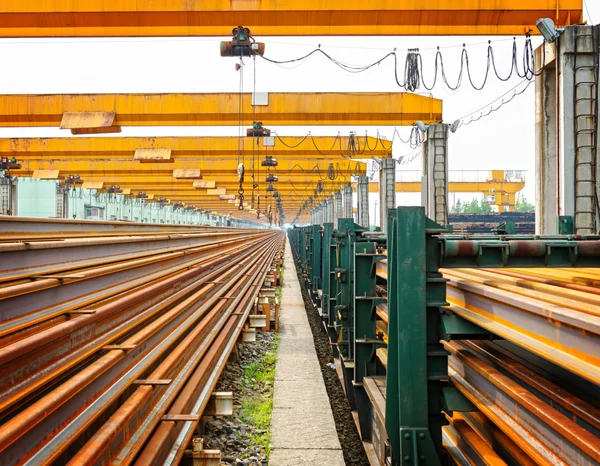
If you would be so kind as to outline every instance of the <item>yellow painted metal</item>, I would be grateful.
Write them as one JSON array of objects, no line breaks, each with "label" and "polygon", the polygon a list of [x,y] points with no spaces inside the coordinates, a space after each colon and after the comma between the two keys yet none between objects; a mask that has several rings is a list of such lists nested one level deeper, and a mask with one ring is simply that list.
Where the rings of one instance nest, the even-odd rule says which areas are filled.
[{"label": "yellow painted metal", "polygon": [[104,182],[100,181],[84,181],[84,182],[81,187],[84,189],[102,189],[104,185]]},{"label": "yellow painted metal", "polygon": [[201,170],[199,169],[174,169],[172,174],[173,178],[180,179],[200,179],[201,177]]},{"label": "yellow painted metal", "polygon": [[195,180],[192,185],[195,189],[210,188],[215,188],[216,184],[216,182],[211,180]]},{"label": "yellow painted metal", "polygon": [[105,112],[101,111],[95,112],[87,112],[64,112],[60,125],[60,129],[79,129],[100,128],[104,128],[113,126],[115,116],[115,112]]},{"label": "yellow painted metal", "polygon": [[[486,181],[476,182],[456,182],[450,181],[448,184],[448,191],[455,193],[479,193],[483,194],[485,202],[491,205],[495,205],[507,211],[514,211],[516,203],[516,194],[524,189],[525,185],[525,181],[505,181],[505,172],[502,170],[491,170],[491,178]],[[421,182],[396,182],[396,192],[403,193],[412,193],[421,191]],[[369,185],[369,192],[378,193],[379,186],[379,182],[371,182]]]},{"label": "yellow painted metal", "polygon": [[207,194],[209,195],[213,195],[218,196],[227,194],[227,192],[226,188],[218,188],[220,187],[212,189],[207,189]]},{"label": "yellow painted metal", "polygon": [[241,24],[250,28],[254,36],[341,35],[510,35],[530,33],[536,34],[535,21],[541,17],[551,17],[560,26],[582,22],[582,0],[401,0],[120,0],[3,0],[0,4],[0,37],[99,37],[122,36],[230,36],[232,27]]},{"label": "yellow painted metal", "polygon": [[[65,112],[116,112],[116,124],[123,126],[192,126],[196,125],[217,126],[239,125],[240,121],[240,94],[214,94],[102,94],[60,95],[0,95],[0,126],[9,127],[44,126],[59,126]],[[412,125],[419,120],[425,123],[436,123],[442,120],[442,101],[434,98],[408,93],[395,92],[383,93],[273,93],[269,95],[269,105],[251,107],[251,94],[247,93],[242,96],[242,106],[245,110],[242,125],[252,126],[253,120],[261,121],[265,125],[364,125]]]},{"label": "yellow painted metal", "polygon": [[33,175],[32,173],[32,178],[39,179],[57,179],[59,175],[60,170],[34,170]]},{"label": "yellow painted metal", "polygon": [[172,162],[171,155],[171,148],[140,148],[135,150],[134,156],[134,160],[145,163],[168,163]]},{"label": "yellow painted metal", "polygon": [[[42,158],[63,160],[72,158],[85,159],[132,159],[137,149],[169,148],[173,159],[235,159],[239,157],[239,139],[234,137],[83,137],[81,138],[10,138],[0,139],[0,155],[13,156],[20,160],[24,158]],[[292,137],[284,136],[280,138],[273,138],[274,146],[264,147],[264,140],[259,140],[258,147],[254,138],[243,138],[241,148],[244,154],[251,155],[253,151],[262,157],[269,155],[280,160],[284,158],[300,159],[328,159],[345,157],[367,159],[374,157],[387,157],[391,155],[391,142],[360,136],[354,137],[358,148],[358,153],[348,152],[349,140],[348,136],[326,137]]]},{"label": "yellow painted metal", "polygon": [[[522,190],[525,186],[525,181],[513,182],[508,182],[491,180],[483,182],[448,182],[448,188],[449,192],[464,193],[516,193]],[[396,192],[401,193],[412,193],[421,191],[421,182],[396,182]],[[377,182],[371,182],[369,185],[369,192],[375,193],[378,192],[379,187]]]},{"label": "yellow painted metal", "polygon": [[[218,182],[238,181],[237,169],[238,165],[237,160],[215,161],[201,161],[178,160],[168,165],[161,163],[142,163],[130,159],[124,160],[92,160],[88,159],[80,160],[59,160],[31,159],[25,158],[20,161],[22,168],[19,173],[27,175],[34,170],[45,169],[56,169],[85,176],[99,176],[125,178],[131,177],[136,178],[142,177],[178,181],[173,178],[173,169],[192,169],[201,171],[203,179],[214,180]],[[279,163],[278,167],[272,168],[269,172],[279,177],[280,182],[286,179],[294,179],[298,181],[316,182],[316,180],[328,180],[329,161],[322,161],[284,160]],[[333,163],[333,175],[337,178],[349,180],[351,175],[361,175],[366,173],[366,163],[352,160],[340,160]],[[263,182],[267,172],[266,167],[261,167],[257,160],[255,170],[257,182]],[[251,161],[246,159],[247,176],[250,181],[251,175]]]}]

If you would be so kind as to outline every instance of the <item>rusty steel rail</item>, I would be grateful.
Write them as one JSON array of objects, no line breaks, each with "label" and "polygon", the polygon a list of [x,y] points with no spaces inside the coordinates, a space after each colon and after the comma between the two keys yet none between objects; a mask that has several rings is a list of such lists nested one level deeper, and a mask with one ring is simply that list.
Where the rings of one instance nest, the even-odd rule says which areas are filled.
[{"label": "rusty steel rail", "polygon": [[[513,269],[509,271],[492,269],[440,269],[447,281],[447,299],[450,303],[449,309],[456,314],[517,345],[600,386],[600,298],[595,287],[600,285],[600,274],[596,269]],[[387,260],[377,263],[376,274],[387,281]]]},{"label": "rusty steel rail", "polygon": [[[449,378],[480,411],[467,413],[454,413],[443,430],[444,447],[457,465],[479,464],[492,465],[519,464],[528,466],[545,465],[600,464],[600,411],[593,393],[577,385],[568,386],[558,373],[548,373],[536,364],[535,358],[516,356],[509,348],[521,348],[596,385],[600,385],[600,273],[595,269],[440,269],[447,282],[448,309],[508,341],[500,343],[484,341],[443,342],[449,354]],[[387,343],[388,306],[384,303],[376,306],[377,328]],[[376,265],[376,276],[387,281],[387,261],[383,260]],[[387,368],[387,349],[379,348],[375,354],[383,366]],[[386,285],[378,285],[378,294],[386,296]]]},{"label": "rusty steel rail", "polygon": [[[479,342],[452,342],[443,344],[451,355],[449,359],[449,374],[452,381],[477,407],[481,412],[497,426],[532,459],[538,464],[590,465],[600,463],[600,439],[598,435],[598,411],[591,405],[569,394],[564,390],[538,377],[537,384],[545,392],[553,395],[550,402],[527,384],[527,379],[522,378],[517,370],[507,370],[508,367],[519,366],[504,354],[502,365],[497,367],[483,358],[494,345],[486,342],[481,347]],[[582,410],[588,412],[585,417],[591,423],[583,423]]]},{"label": "rusty steel rail", "polygon": [[226,227],[219,227],[200,225],[188,225],[144,223],[125,221],[108,221],[34,218],[0,215],[0,242],[28,239],[28,240],[104,236],[131,234],[140,235],[173,232],[180,233],[206,231],[224,231],[233,230],[250,232],[255,230]]},{"label": "rusty steel rail", "polygon": [[[165,252],[166,247],[145,256],[113,254],[109,262],[88,264],[86,271],[112,267],[108,274],[118,275],[119,265],[146,272],[157,264],[145,277],[142,273],[124,283],[116,283],[78,296],[74,308],[71,299],[48,306],[41,299],[32,314],[0,322],[0,464],[48,464],[54,462],[80,464],[77,458],[86,458],[85,464],[105,464],[123,454],[123,463],[130,463],[140,454],[161,459],[151,463],[160,464],[170,458],[181,458],[204,407],[232,348],[240,333],[276,252],[282,247],[283,233],[266,230],[228,232],[220,238],[220,230],[211,241],[200,241],[184,250]],[[7,293],[0,304],[9,304],[23,298],[41,295],[50,289],[33,289],[19,296],[5,291],[22,285],[30,276],[2,283],[0,290]],[[166,421],[164,415],[185,414],[197,421]],[[63,279],[53,289],[57,291],[74,285]],[[171,411],[180,404],[182,409],[177,413]],[[149,442],[151,434],[160,440]]]}]

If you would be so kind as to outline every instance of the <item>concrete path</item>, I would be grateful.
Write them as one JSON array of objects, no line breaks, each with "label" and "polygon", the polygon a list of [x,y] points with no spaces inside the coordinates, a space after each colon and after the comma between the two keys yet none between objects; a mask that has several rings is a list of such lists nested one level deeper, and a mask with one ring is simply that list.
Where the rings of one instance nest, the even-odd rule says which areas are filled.
[{"label": "concrete path", "polygon": [[287,241],[284,261],[285,267],[280,319],[280,342],[275,372],[273,411],[271,426],[272,438],[272,448],[269,459],[269,466],[315,465],[322,466],[344,466],[344,461],[331,410],[315,349],[312,335],[305,309],[289,243]]}]

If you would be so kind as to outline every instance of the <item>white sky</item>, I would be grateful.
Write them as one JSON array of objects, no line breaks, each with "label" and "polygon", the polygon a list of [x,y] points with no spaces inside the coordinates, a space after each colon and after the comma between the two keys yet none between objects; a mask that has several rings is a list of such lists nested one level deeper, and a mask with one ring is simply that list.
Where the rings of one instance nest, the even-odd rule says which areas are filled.
[{"label": "white sky", "polygon": [[[3,64],[0,76],[0,93],[9,94],[37,93],[148,93],[171,92],[238,92],[239,76],[234,68],[236,60],[219,57],[219,42],[229,38],[174,38],[124,39],[0,40],[0,56]],[[258,41],[267,43],[265,55],[272,59],[283,60],[304,55],[320,44],[323,49],[340,61],[358,65],[374,62],[396,47],[399,51],[399,74],[402,79],[404,50],[419,47],[424,58],[426,80],[431,82],[433,58],[436,46],[441,46],[449,82],[455,82],[463,42],[467,45],[474,82],[479,83],[485,69],[487,40],[492,40],[499,73],[504,76],[510,68],[512,37],[257,37]],[[523,94],[482,120],[460,128],[449,140],[449,170],[527,170],[529,181],[524,194],[532,202],[534,197],[534,84]],[[299,66],[278,66],[257,58],[257,91],[280,92],[322,91],[386,92],[403,91],[395,84],[392,59],[361,74],[352,74],[343,71],[318,54]],[[491,102],[516,85],[521,79],[515,76],[507,82],[501,82],[492,75],[483,91],[474,91],[466,80],[458,92],[451,94],[438,84],[432,92],[433,96],[443,100],[444,122],[451,122]],[[121,136],[238,135],[238,127],[124,127]],[[282,136],[304,135],[310,130],[315,135],[348,134],[351,129],[364,136],[366,129],[373,137],[377,131],[391,139],[394,127],[269,127]],[[0,137],[63,137],[69,134],[56,128],[0,128]],[[600,20],[600,0],[586,0],[588,13],[596,24]],[[244,91],[252,91],[252,61],[246,59]],[[400,156],[414,152],[406,145],[399,143],[394,146],[394,156]],[[520,66],[525,37],[517,37],[518,62]],[[407,170],[420,170],[420,155],[410,164],[401,166]],[[398,128],[403,138],[407,139],[410,128]],[[541,43],[541,38],[533,37],[534,47]],[[585,8],[584,17],[591,23]]]}]

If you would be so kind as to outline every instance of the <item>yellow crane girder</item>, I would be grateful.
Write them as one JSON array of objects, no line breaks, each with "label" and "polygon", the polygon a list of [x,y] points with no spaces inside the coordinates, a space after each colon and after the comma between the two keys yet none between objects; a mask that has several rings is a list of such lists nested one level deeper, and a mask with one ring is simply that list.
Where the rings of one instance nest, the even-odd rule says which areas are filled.
[{"label": "yellow crane girder", "polygon": [[[59,127],[72,130],[75,134],[118,132],[121,126],[236,126],[240,124],[240,94],[234,93],[205,93],[201,94],[110,94],[0,95],[0,127]],[[362,126],[379,125],[412,125],[417,121],[436,123],[442,121],[442,101],[431,97],[399,92],[379,93],[272,93],[268,95],[268,105],[252,105],[251,94],[247,93],[242,95],[242,107],[246,109],[241,120],[241,124],[250,127],[254,121],[261,121],[265,127],[276,125],[316,126],[325,125],[358,125]]]},{"label": "yellow crane girder", "polygon": [[[0,138],[0,156],[15,156],[18,160],[33,159],[52,159],[56,160],[77,159],[132,159],[137,149],[171,149],[171,159],[210,160],[237,160],[240,155],[239,137],[85,137],[71,138]],[[273,137],[274,146],[264,146],[264,138],[255,139],[248,137],[242,139],[242,150],[245,157],[251,157],[253,152],[258,156],[270,155],[278,160],[289,159],[313,159],[320,160],[349,157],[364,159],[375,157],[388,157],[391,153],[391,142],[372,137],[356,136],[352,138],[354,150],[350,148],[351,137],[347,136],[324,137],[318,136],[296,137]]]},{"label": "yellow crane girder", "polygon": [[535,22],[541,17],[552,17],[560,27],[582,22],[582,0],[428,0],[171,0],[3,0],[0,4],[0,37],[101,37],[122,36],[129,37],[164,36],[229,36],[233,27],[239,24],[250,28],[253,35],[269,36],[330,35],[508,35],[536,33]]},{"label": "yellow crane girder", "polygon": [[[495,180],[489,180],[480,182],[448,182],[448,191],[458,193],[481,193],[498,192],[515,193],[521,191],[525,186],[525,182],[521,181],[511,182]],[[406,182],[396,182],[396,193],[408,193],[421,192],[421,182]],[[371,182],[369,185],[369,192],[374,193],[379,192],[379,182]]]}]

